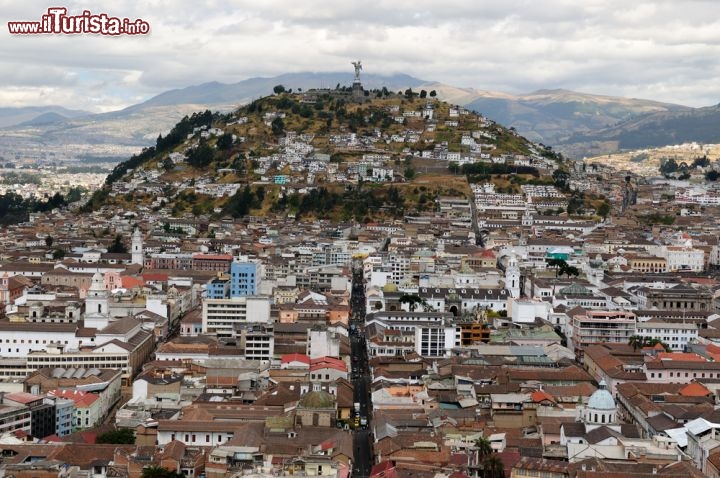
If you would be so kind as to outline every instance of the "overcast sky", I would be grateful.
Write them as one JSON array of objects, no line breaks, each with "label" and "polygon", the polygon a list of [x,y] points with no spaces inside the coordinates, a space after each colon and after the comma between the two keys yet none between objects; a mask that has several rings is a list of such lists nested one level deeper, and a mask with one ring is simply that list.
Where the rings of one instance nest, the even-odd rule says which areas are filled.
[{"label": "overcast sky", "polygon": [[[406,73],[428,81],[438,81],[455,86],[524,94],[542,88],[564,88],[590,93],[635,97],[698,106],[720,103],[720,1],[686,0],[651,1],[633,0],[442,0],[371,0],[359,1],[277,0],[229,1],[147,0],[132,2],[112,2],[77,0],[44,2],[0,0],[3,19],[0,53],[0,107],[53,104],[105,112],[133,104],[167,90],[210,81],[231,83],[252,77],[304,71],[352,71],[351,60],[362,59],[364,73]],[[54,35],[9,35],[6,21],[39,20],[49,6],[66,6],[69,14],[78,15],[85,11],[148,21],[151,31],[148,36]]]}]

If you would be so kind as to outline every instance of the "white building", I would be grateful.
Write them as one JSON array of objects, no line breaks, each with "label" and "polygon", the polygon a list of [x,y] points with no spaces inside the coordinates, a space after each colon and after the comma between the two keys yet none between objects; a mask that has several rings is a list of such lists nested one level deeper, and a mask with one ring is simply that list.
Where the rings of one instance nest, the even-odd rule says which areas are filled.
[{"label": "white building", "polygon": [[685,425],[687,440],[686,452],[692,459],[696,467],[707,474],[707,466],[706,468],[707,459],[712,451],[716,449],[720,444],[720,424],[709,421],[703,418],[698,418],[689,422]]},{"label": "white building", "polygon": [[518,298],[520,295],[520,270],[518,266],[517,256],[513,253],[509,257],[505,275],[505,287],[513,298]]},{"label": "white building", "polygon": [[144,265],[144,258],[143,239],[140,231],[137,227],[132,235],[131,256],[131,263],[133,264]]},{"label": "white building", "polygon": [[101,401],[96,393],[67,389],[51,390],[48,395],[52,397],[58,397],[73,401],[75,407],[73,423],[73,430],[79,430],[93,427],[100,424],[106,410],[103,409]]},{"label": "white building", "polygon": [[534,323],[536,318],[540,318],[548,321],[549,315],[550,304],[544,301],[537,299],[526,299],[522,300],[512,299],[510,315],[511,315],[513,324]]},{"label": "white building", "polygon": [[318,330],[312,329],[308,329],[307,354],[312,359],[322,357],[340,357],[340,336],[335,330],[322,329]]},{"label": "white building", "polygon": [[460,347],[461,328],[450,324],[423,324],[415,327],[415,352],[419,355],[426,358],[450,356],[452,350],[456,348]]},{"label": "white building", "polygon": [[685,271],[701,272],[705,269],[704,251],[692,248],[680,246],[666,246],[663,257],[666,259],[668,272]]},{"label": "white building", "polygon": [[207,334],[214,334],[220,337],[233,337],[234,324],[251,322],[258,323],[270,323],[270,298],[263,296],[244,296],[225,299],[203,299],[202,312],[202,333]]},{"label": "white building", "polygon": [[696,325],[692,323],[676,323],[653,321],[642,322],[637,324],[636,335],[650,339],[658,339],[669,346],[674,351],[683,351],[688,343],[695,341],[698,336],[698,329]]},{"label": "white building", "polygon": [[109,323],[110,314],[109,309],[109,293],[105,288],[102,274],[97,272],[92,276],[92,281],[85,300],[85,327],[99,329],[105,328]]}]

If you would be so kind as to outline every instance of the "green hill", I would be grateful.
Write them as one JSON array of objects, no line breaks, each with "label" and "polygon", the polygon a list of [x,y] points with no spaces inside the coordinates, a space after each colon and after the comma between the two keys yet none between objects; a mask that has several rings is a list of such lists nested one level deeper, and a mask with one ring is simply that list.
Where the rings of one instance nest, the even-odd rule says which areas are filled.
[{"label": "green hill", "polygon": [[[511,162],[517,157],[525,162],[554,155],[499,125],[462,108],[439,101],[425,91],[390,92],[385,89],[366,91],[364,96],[354,97],[350,88],[291,93],[278,86],[278,94],[256,100],[229,114],[218,114],[207,111],[183,118],[167,135],[158,137],[155,145],[119,164],[108,177],[103,188],[95,193],[85,207],[86,212],[107,206],[120,206],[128,210],[144,207],[178,216],[189,214],[196,216],[293,215],[300,218],[375,220],[434,211],[436,198],[443,196],[470,196],[467,180],[452,167],[453,160],[472,158],[490,166],[491,157]],[[489,172],[511,173],[514,168],[495,165]],[[537,173],[525,164],[525,173]],[[481,169],[474,168],[474,178]]]}]

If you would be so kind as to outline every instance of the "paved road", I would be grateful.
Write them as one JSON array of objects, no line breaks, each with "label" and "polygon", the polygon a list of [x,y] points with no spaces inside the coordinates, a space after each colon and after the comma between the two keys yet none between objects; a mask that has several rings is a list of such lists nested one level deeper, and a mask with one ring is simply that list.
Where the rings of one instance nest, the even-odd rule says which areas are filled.
[{"label": "paved road", "polygon": [[369,396],[369,389],[370,381],[366,343],[364,335],[365,303],[365,293],[363,277],[361,268],[354,267],[351,302],[352,317],[351,322],[351,332],[352,378],[354,389],[354,402],[361,404],[359,415],[367,419],[367,428],[354,430],[354,463],[352,472],[354,478],[364,478],[369,476],[372,465],[372,446],[370,442],[370,427],[372,411]]}]

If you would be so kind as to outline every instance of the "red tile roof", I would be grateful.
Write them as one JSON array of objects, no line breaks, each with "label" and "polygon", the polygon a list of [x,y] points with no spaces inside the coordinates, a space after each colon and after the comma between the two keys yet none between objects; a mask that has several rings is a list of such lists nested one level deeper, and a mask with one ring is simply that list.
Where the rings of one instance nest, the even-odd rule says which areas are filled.
[{"label": "red tile roof", "polygon": [[347,372],[347,365],[343,360],[330,357],[319,357],[321,358],[311,359],[310,362],[310,370],[314,371],[325,368],[330,368],[338,370],[342,372]]},{"label": "red tile roof", "polygon": [[37,395],[25,392],[18,392],[14,393],[8,393],[4,395],[5,398],[13,401],[19,403],[25,404],[36,401],[42,399],[42,397]]},{"label": "red tile roof", "polygon": [[554,403],[556,402],[555,398],[553,397],[548,393],[543,390],[535,390],[531,395],[531,400],[535,403],[539,403],[546,400],[550,401]]},{"label": "red tile roof", "polygon": [[155,273],[147,273],[142,275],[143,280],[147,282],[165,282],[169,279],[167,274]]},{"label": "red tile roof", "polygon": [[138,278],[130,276],[122,276],[121,281],[122,287],[127,289],[131,289],[135,287],[140,287],[144,286],[145,282],[142,278]]},{"label": "red tile roof", "polygon": [[657,358],[660,360],[670,360],[674,361],[695,362],[706,362],[705,358],[695,353],[677,352],[662,352],[657,354]]},{"label": "red tile roof", "polygon": [[195,254],[192,257],[193,259],[208,260],[229,261],[227,262],[232,261],[233,257],[230,255],[205,254]]},{"label": "red tile roof", "polygon": [[703,397],[707,396],[711,394],[710,390],[703,385],[699,383],[695,382],[691,382],[686,386],[681,389],[678,393],[683,396]]},{"label": "red tile roof", "polygon": [[397,472],[394,464],[390,461],[385,461],[372,466],[370,474],[370,478],[397,478]]},{"label": "red tile roof", "polygon": [[309,365],[311,362],[310,358],[306,355],[297,353],[287,354],[281,357],[281,363],[286,363],[295,362],[295,361],[304,363]]},{"label": "red tile roof", "polygon": [[96,394],[89,392],[67,389],[55,389],[47,393],[49,394],[58,397],[75,401],[75,406],[79,408],[86,408],[92,405],[100,397]]}]

